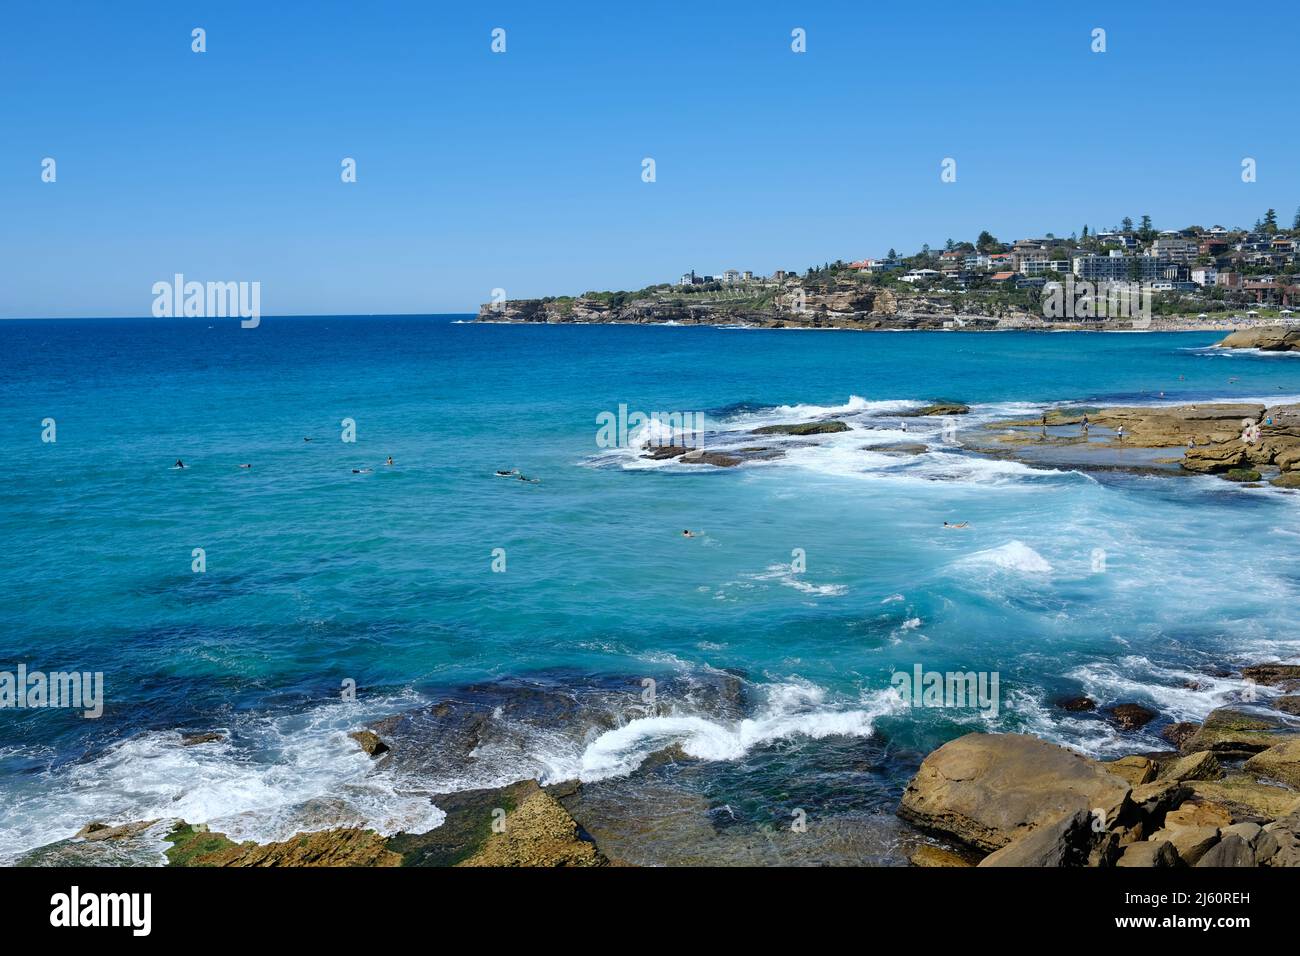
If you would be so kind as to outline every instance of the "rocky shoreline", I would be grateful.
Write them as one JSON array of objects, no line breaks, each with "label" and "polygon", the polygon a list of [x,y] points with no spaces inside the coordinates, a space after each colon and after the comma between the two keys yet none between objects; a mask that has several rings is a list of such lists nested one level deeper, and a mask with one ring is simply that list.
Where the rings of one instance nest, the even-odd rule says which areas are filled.
[{"label": "rocky shoreline", "polygon": [[[1288,327],[1264,324],[1259,319],[1237,316],[1215,318],[1185,315],[1096,320],[1045,319],[1042,314],[1011,304],[996,310],[962,312],[952,296],[923,294],[852,285],[824,291],[807,291],[796,307],[793,285],[767,305],[759,308],[725,301],[678,304],[651,299],[612,300],[607,296],[589,295],[574,297],[509,300],[481,305],[473,322],[491,324],[538,324],[559,325],[614,324],[706,326],[760,329],[824,329],[874,331],[998,331],[1021,330],[1056,331],[1210,331],[1248,336],[1263,332],[1268,342],[1279,329],[1284,336]],[[1228,347],[1256,348],[1264,346],[1234,344]],[[1291,333],[1300,338],[1300,329]]]},{"label": "rocky shoreline", "polygon": [[[1185,737],[1177,751],[1133,754],[1102,762],[1024,734],[969,734],[943,745],[926,758],[902,797],[898,815],[942,842],[912,855],[914,866],[1092,867],[1300,867],[1300,723],[1293,715],[1300,697],[1288,694],[1269,706],[1242,703],[1218,708],[1198,727],[1175,725]],[[1300,665],[1254,668],[1259,681],[1300,690]]]},{"label": "rocky shoreline", "polygon": [[[963,446],[974,451],[1042,467],[1124,470],[1178,474],[1214,475],[1252,487],[1265,482],[1281,488],[1300,488],[1300,404],[1270,406],[1251,403],[1207,403],[1187,405],[1053,409],[1036,418],[1005,420],[987,424],[980,434],[962,434]],[[1089,428],[1083,428],[1085,415]]]},{"label": "rocky shoreline", "polygon": [[[1218,707],[1201,724],[1169,723],[1162,732],[1171,749],[1137,751],[1115,759],[1094,759],[1025,733],[971,733],[947,742],[924,757],[900,796],[870,815],[845,817],[809,815],[805,831],[793,824],[759,827],[731,837],[754,858],[779,865],[887,863],[925,867],[1014,866],[1059,867],[1300,866],[1300,665],[1269,663],[1242,668],[1250,698]],[[75,837],[27,853],[18,865],[153,865],[217,867],[344,866],[593,867],[651,862],[641,851],[659,841],[674,844],[674,859],[706,866],[742,862],[729,853],[726,822],[711,804],[681,787],[683,778],[718,765],[689,757],[675,744],[651,755],[626,776],[593,784],[571,780],[545,786],[534,780],[429,796],[446,818],[431,831],[387,836],[361,826],[300,832],[278,842],[237,841],[204,825],[177,819],[88,824]],[[425,759],[431,725],[442,729],[438,743],[445,759],[467,759],[492,736],[475,701],[458,698],[375,722],[351,735],[372,760]],[[712,709],[738,718],[744,711],[742,682],[724,679],[712,687]],[[1158,716],[1139,704],[1107,707],[1105,717],[1124,732],[1134,732]],[[888,746],[879,734],[847,740],[841,747],[859,755]],[[1088,697],[1058,700],[1062,712],[1096,709]]]}]

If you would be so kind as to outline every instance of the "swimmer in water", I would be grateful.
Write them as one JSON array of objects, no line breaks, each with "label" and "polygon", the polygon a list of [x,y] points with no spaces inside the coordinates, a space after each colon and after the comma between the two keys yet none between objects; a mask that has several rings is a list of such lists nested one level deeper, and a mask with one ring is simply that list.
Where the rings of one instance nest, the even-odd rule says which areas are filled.
[{"label": "swimmer in water", "polygon": [[695,537],[695,533],[688,529],[682,530],[682,536],[686,538],[691,538]]},{"label": "swimmer in water", "polygon": [[305,442],[311,442],[313,439],[310,437],[304,437],[303,440]]},{"label": "swimmer in water", "polygon": [[253,465],[249,464],[241,464],[238,466],[242,469],[251,469]]},{"label": "swimmer in water", "polygon": [[944,528],[951,529],[965,529],[969,527],[969,522],[965,521],[957,523],[950,523],[946,521],[944,523]]},{"label": "swimmer in water", "polygon": [[532,478],[525,475],[520,471],[517,475],[518,480],[525,482],[532,483],[538,483],[541,479]]},{"label": "swimmer in water", "polygon": [[386,466],[393,466],[394,462],[392,456],[388,456],[386,462]]},{"label": "swimmer in water", "polygon": [[372,473],[372,469],[367,468],[365,469],[352,469],[352,474],[367,474]]},{"label": "swimmer in water", "polygon": [[497,477],[512,477],[519,473],[514,469],[506,470],[502,470],[498,469],[495,473]]}]

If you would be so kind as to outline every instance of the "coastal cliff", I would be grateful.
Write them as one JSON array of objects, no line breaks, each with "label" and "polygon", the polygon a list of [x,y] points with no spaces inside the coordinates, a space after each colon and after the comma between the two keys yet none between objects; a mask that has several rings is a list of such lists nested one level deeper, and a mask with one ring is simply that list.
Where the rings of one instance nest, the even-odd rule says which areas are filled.
[{"label": "coastal cliff", "polygon": [[797,283],[771,288],[706,296],[674,293],[670,286],[652,293],[589,293],[576,297],[509,300],[481,305],[475,321],[488,323],[741,325],[762,328],[926,329],[1015,327],[1034,318],[1028,311],[1011,306],[999,314],[967,314],[949,297],[912,294],[851,282],[833,283],[824,289],[806,289]]}]

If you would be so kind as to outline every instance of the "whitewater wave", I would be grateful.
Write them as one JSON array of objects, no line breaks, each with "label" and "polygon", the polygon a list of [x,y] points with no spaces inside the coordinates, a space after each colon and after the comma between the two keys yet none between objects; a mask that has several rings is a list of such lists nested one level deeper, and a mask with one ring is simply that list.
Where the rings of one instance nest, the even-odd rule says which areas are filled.
[{"label": "whitewater wave", "polygon": [[402,694],[362,705],[340,701],[321,704],[301,714],[242,718],[223,740],[183,747],[178,731],[156,731],[139,734],[88,760],[69,765],[32,780],[32,787],[18,790],[0,814],[0,851],[11,856],[69,837],[93,819],[116,823],[153,819],[183,819],[191,824],[204,823],[236,840],[283,841],[295,833],[363,824],[385,834],[428,831],[445,819],[416,780],[376,770],[371,759],[346,735],[365,721],[412,705],[416,699]]},{"label": "whitewater wave", "polygon": [[827,708],[823,689],[803,684],[783,684],[771,688],[766,709],[756,717],[727,722],[681,713],[639,718],[599,736],[583,752],[579,776],[584,783],[632,773],[653,753],[676,744],[689,757],[710,761],[739,760],[756,746],[797,737],[817,739],[833,736],[866,737],[873,732],[877,718],[903,710],[905,704],[892,689],[865,696],[862,707],[843,709]]},{"label": "whitewater wave", "polygon": [[977,552],[959,559],[957,563],[963,565],[984,565],[1027,574],[1050,574],[1054,567],[1040,554],[1022,541],[1014,540],[997,547]]}]

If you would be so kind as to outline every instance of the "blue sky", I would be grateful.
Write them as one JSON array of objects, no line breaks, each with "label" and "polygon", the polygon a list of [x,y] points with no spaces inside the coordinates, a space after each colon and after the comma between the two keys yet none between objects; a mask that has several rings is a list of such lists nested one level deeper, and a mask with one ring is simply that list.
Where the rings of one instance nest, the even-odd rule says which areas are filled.
[{"label": "blue sky", "polygon": [[[983,228],[1003,239],[1108,226],[1149,212],[1158,227],[1251,224],[1271,205],[1288,226],[1300,204],[1295,43],[1300,20],[1295,3],[897,4],[876,3],[452,4],[421,2],[277,4],[226,2],[4,4],[0,22],[0,317],[148,315],[154,282],[182,271],[188,279],[261,281],[264,314],[469,312],[500,286],[511,298],[637,287],[695,270],[795,268],[972,238]],[[357,159],[358,183],[340,183],[342,158]],[[190,30],[207,29],[207,53],[191,53]],[[1257,159],[1258,182],[1241,182],[1241,158]],[[1107,29],[1107,53],[1090,52],[1092,28]],[[41,183],[41,159],[57,159],[57,183]],[[492,28],[507,30],[507,53],[490,52]],[[807,53],[790,51],[792,28],[807,30]],[[939,181],[944,157],[957,159],[957,182]],[[655,158],[657,182],[641,182],[642,158]]]}]

